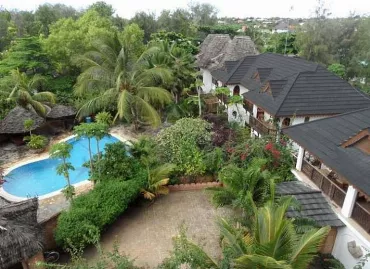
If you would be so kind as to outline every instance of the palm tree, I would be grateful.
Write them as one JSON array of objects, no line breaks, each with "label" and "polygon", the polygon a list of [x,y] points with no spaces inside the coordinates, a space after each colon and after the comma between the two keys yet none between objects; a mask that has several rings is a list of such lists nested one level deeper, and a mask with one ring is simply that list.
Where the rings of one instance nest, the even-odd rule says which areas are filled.
[{"label": "palm tree", "polygon": [[169,180],[169,176],[176,166],[172,164],[167,163],[150,170],[148,165],[148,179],[146,188],[141,190],[145,199],[152,200],[154,199],[158,196],[164,194],[162,195],[168,194],[169,190],[167,186],[166,185],[168,184]]},{"label": "palm tree", "polygon": [[45,78],[37,74],[30,78],[24,73],[22,73],[17,69],[11,71],[11,75],[15,84],[14,88],[12,90],[8,96],[7,101],[15,101],[19,105],[23,107],[34,111],[41,116],[45,116],[47,111],[47,110],[44,104],[46,102],[55,103],[55,97],[53,93],[45,91],[39,93],[38,90],[45,82]]},{"label": "palm tree", "polygon": [[240,168],[232,164],[225,167],[219,172],[219,180],[223,183],[224,187],[209,188],[209,190],[213,192],[212,200],[217,206],[232,205],[243,209],[243,213],[247,215],[253,214],[252,207],[254,203],[258,206],[263,205],[267,200],[273,199],[275,190],[274,182],[279,178],[264,168],[267,162],[267,159],[256,158],[252,160],[247,169]]},{"label": "palm tree", "polygon": [[184,49],[180,47],[175,43],[170,44],[170,43],[165,41],[161,41],[153,44],[159,48],[159,49],[154,56],[150,60],[149,64],[153,66],[166,66],[172,70],[173,74],[173,80],[166,84],[166,88],[170,90],[175,97],[175,102],[179,104],[180,97],[184,90],[190,87],[190,85],[194,83],[195,79],[194,77],[196,68],[195,63],[195,57]]},{"label": "palm tree", "polygon": [[152,124],[154,126],[158,126],[160,122],[160,118],[158,113],[155,108],[161,108],[172,101],[171,94],[166,90],[160,87],[161,83],[169,81],[173,78],[171,72],[167,67],[159,66],[150,66],[148,63],[149,59],[159,50],[156,46],[147,50],[136,60],[128,50],[129,46],[120,43],[117,37],[112,40],[102,40],[94,43],[94,50],[86,53],[83,56],[76,59],[77,63],[81,67],[83,71],[78,78],[75,87],[75,91],[79,96],[92,91],[97,92],[97,96],[90,100],[81,107],[78,113],[80,117],[88,115],[107,108],[110,104],[115,104],[117,108],[117,113],[115,118],[125,119],[129,122],[133,122],[136,129],[141,122]]},{"label": "palm tree", "polygon": [[304,233],[298,234],[294,226],[294,220],[285,218],[286,211],[292,202],[292,197],[284,198],[278,205],[272,201],[267,202],[265,206],[255,209],[255,213],[252,224],[249,228],[237,229],[223,219],[220,220],[221,233],[223,237],[223,246],[228,249],[234,259],[236,268],[258,268],[262,269],[266,268],[297,269],[306,268],[312,260],[316,254],[329,231],[331,227],[312,228]]}]

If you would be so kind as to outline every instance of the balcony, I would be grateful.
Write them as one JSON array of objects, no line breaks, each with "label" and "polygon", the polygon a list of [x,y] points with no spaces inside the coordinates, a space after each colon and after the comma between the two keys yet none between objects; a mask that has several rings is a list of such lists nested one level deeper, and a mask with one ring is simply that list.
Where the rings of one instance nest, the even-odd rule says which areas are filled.
[{"label": "balcony", "polygon": [[[341,208],[342,208],[347,193],[345,184],[342,184],[334,179],[331,179],[325,175],[316,167],[311,164],[307,161],[303,159],[302,168],[302,172],[318,187],[325,193],[332,202]],[[369,197],[359,194],[357,198],[352,211],[351,218],[368,233],[370,234],[370,208]],[[294,156],[295,161],[297,156]]]},{"label": "balcony", "polygon": [[249,122],[250,127],[251,127],[256,130],[259,134],[264,135],[271,135],[275,136],[277,133],[277,129],[269,123],[267,122],[262,121],[250,115]]},{"label": "balcony", "polygon": [[325,175],[317,168],[305,160],[303,160],[302,167],[302,172],[318,187],[322,190],[322,192],[326,194],[330,199],[331,200],[340,207],[342,207],[345,199],[346,193],[346,191],[344,187],[340,186],[340,184],[331,179],[330,179]]}]

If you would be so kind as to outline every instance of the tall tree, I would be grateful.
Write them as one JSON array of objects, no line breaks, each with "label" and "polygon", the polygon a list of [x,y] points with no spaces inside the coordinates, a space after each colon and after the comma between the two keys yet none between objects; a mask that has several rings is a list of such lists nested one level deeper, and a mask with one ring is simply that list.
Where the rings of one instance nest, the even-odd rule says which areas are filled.
[{"label": "tall tree", "polygon": [[193,21],[196,25],[200,26],[204,26],[206,25],[211,26],[216,24],[217,22],[217,17],[218,11],[215,6],[212,5],[208,3],[190,3],[189,7]]},{"label": "tall tree", "polygon": [[25,38],[18,38],[13,41],[11,46],[8,51],[4,55],[4,59],[0,63],[0,75],[4,76],[9,74],[11,70],[18,69],[23,72],[28,72],[35,73],[43,71],[47,69],[50,65],[49,59],[46,54],[42,49],[41,43],[38,37],[29,37]]},{"label": "tall tree", "polygon": [[110,17],[114,14],[115,10],[113,9],[112,5],[108,4],[103,1],[99,1],[94,3],[88,7],[88,10],[94,10],[99,13],[100,16],[105,17]]},{"label": "tall tree", "polygon": [[4,50],[4,49],[8,47],[11,41],[14,37],[16,33],[16,29],[13,24],[11,20],[11,16],[10,12],[0,7],[0,52]]},{"label": "tall tree", "polygon": [[86,53],[83,57],[79,57],[78,61],[83,71],[78,78],[75,88],[76,93],[80,95],[85,93],[94,89],[98,91],[98,96],[90,100],[85,104],[81,108],[78,113],[80,117],[106,109],[111,103],[116,104],[117,110],[116,118],[124,119],[129,122],[133,122],[137,130],[140,122],[150,123],[154,126],[158,126],[160,119],[159,114],[154,107],[161,107],[171,102],[171,96],[168,91],[160,87],[161,82],[172,80],[172,74],[168,68],[156,66],[150,66],[148,60],[158,48],[154,47],[145,52],[137,59],[133,58],[124,44],[121,44],[117,38],[108,40],[98,41],[93,51]]},{"label": "tall tree", "polygon": [[315,10],[315,17],[309,20],[305,23],[300,31],[298,31],[296,38],[296,45],[299,47],[301,56],[308,60],[318,62],[324,64],[330,64],[333,60],[332,48],[334,44],[332,37],[333,32],[330,30],[332,25],[330,20],[328,20],[328,16],[331,14],[328,9],[327,9],[323,0],[318,0],[318,4]]},{"label": "tall tree", "polygon": [[151,34],[157,31],[158,29],[157,21],[154,13],[138,12],[137,12],[134,17],[130,20],[130,23],[134,23],[138,25],[140,28],[144,30],[144,42],[148,42],[150,39]]},{"label": "tall tree", "polygon": [[116,32],[109,18],[102,17],[94,10],[89,10],[81,17],[76,21],[71,18],[65,18],[58,21],[50,27],[50,34],[47,39],[44,40],[44,48],[45,50],[60,72],[67,71],[73,68],[72,58],[77,55],[81,55],[92,49],[92,41],[98,38],[113,37]]}]

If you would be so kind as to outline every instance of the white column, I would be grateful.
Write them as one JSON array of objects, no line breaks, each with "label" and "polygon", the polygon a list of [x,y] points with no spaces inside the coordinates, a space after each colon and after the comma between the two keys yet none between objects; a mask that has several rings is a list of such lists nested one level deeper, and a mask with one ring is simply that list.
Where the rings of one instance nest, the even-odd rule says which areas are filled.
[{"label": "white column", "polygon": [[257,118],[257,106],[255,105],[253,105],[253,109],[252,111],[253,113],[252,112],[253,117]]},{"label": "white column", "polygon": [[299,149],[297,159],[296,166],[296,170],[301,171],[302,169],[302,167],[304,155],[305,150],[304,149],[302,146],[299,146]]},{"label": "white column", "polygon": [[357,197],[358,191],[350,185],[348,188],[343,205],[341,212],[346,217],[351,217],[353,208]]}]

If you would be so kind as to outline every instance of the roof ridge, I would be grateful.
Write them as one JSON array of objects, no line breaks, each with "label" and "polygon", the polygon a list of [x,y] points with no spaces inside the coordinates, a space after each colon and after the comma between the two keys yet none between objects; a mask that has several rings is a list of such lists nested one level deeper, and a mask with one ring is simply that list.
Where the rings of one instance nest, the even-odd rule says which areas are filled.
[{"label": "roof ridge", "polygon": [[307,125],[324,120],[328,119],[329,118],[334,118],[351,114],[356,113],[363,111],[370,110],[370,105],[369,107],[356,110],[343,113],[334,115],[332,116],[319,119],[312,121],[305,122],[290,126],[282,128],[285,130],[289,129],[306,124]]}]

